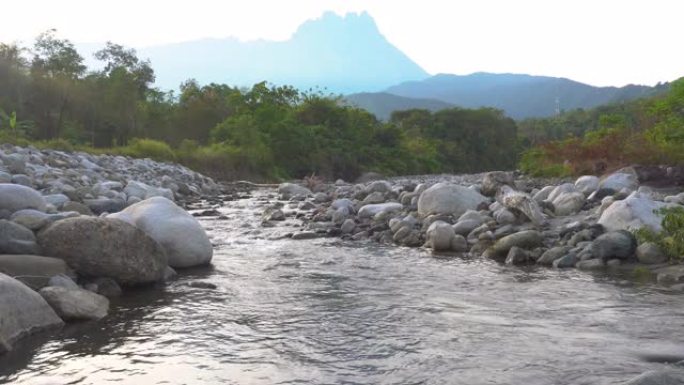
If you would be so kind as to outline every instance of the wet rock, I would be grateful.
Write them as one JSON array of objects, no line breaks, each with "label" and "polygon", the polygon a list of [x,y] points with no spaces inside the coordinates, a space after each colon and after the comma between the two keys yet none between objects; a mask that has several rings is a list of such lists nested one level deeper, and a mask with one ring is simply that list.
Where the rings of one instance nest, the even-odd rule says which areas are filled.
[{"label": "wet rock", "polygon": [[680,283],[684,283],[684,265],[675,265],[656,270],[657,276],[657,282],[664,285],[671,285]]},{"label": "wet rock", "polygon": [[575,266],[579,261],[577,255],[571,252],[560,258],[555,260],[552,264],[554,268],[568,268],[575,267]]},{"label": "wet rock", "polygon": [[596,258],[593,259],[581,260],[575,264],[576,268],[583,270],[591,271],[592,270],[601,270],[605,268],[606,264],[604,260]]},{"label": "wet rock", "polygon": [[66,321],[73,320],[84,320],[88,319],[95,320],[101,319],[107,315],[109,307],[109,300],[104,296],[82,289],[67,289],[63,287],[50,286],[40,290],[39,293],[61,318]]},{"label": "wet rock", "polygon": [[564,256],[567,255],[571,248],[566,246],[558,246],[550,249],[544,252],[538,260],[537,258],[537,264],[549,266],[552,265],[555,260],[559,259]]},{"label": "wet rock", "polygon": [[476,192],[463,186],[447,183],[437,183],[423,192],[418,199],[418,213],[424,216],[432,214],[442,214],[460,216],[468,210],[476,210],[480,204],[488,201],[487,198]]},{"label": "wet rock", "polygon": [[94,292],[108,298],[113,298],[121,296],[122,292],[121,288],[116,281],[110,278],[106,277],[100,277],[91,282],[96,286]]},{"label": "wet rock", "polygon": [[192,281],[187,284],[187,286],[194,288],[213,290],[217,289],[217,285],[214,284],[209,282],[203,281]]},{"label": "wet rock", "polygon": [[657,371],[652,371],[646,372],[624,383],[624,385],[684,385],[684,371],[668,370],[661,370]]},{"label": "wet rock", "polygon": [[142,230],[161,245],[167,256],[169,266],[176,268],[181,268],[209,264],[213,255],[213,249],[208,237],[198,221],[184,210],[171,201],[163,197],[154,197],[128,207],[119,213],[109,215],[108,217],[118,219],[129,223]]},{"label": "wet rock", "polygon": [[518,265],[527,264],[530,260],[528,252],[514,245],[509,251],[505,260],[505,265]]},{"label": "wet rock", "polygon": [[0,338],[4,350],[9,350],[14,343],[19,339],[39,331],[62,326],[63,322],[40,295],[22,283],[4,274],[0,274],[0,309],[2,309],[2,322],[0,322]]},{"label": "wet rock", "polygon": [[0,272],[19,280],[28,286],[34,289],[39,289],[47,285],[51,277],[60,274],[72,274],[66,263],[62,259],[31,255],[0,255]]},{"label": "wet rock", "polygon": [[668,261],[668,257],[662,250],[659,246],[654,243],[650,242],[645,242],[637,247],[636,251],[636,255],[637,259],[640,263],[647,264],[659,264],[664,263]]},{"label": "wet rock", "polygon": [[108,276],[115,279],[119,284],[128,285],[151,283],[162,279],[167,263],[167,258],[162,246],[143,231],[130,224],[120,220],[109,218],[80,217],[66,219],[53,224],[39,234],[38,241],[47,255],[63,259],[78,273],[85,276],[96,277]]},{"label": "wet rock", "polygon": [[342,223],[341,228],[341,230],[343,234],[351,234],[354,230],[356,228],[356,224],[354,220],[352,219],[347,219]]},{"label": "wet rock", "polygon": [[10,221],[2,219],[0,222],[0,254],[40,254],[40,249],[36,242],[36,239],[32,231],[20,225]]},{"label": "wet rock", "polygon": [[29,187],[13,184],[0,183],[0,210],[7,210],[11,213],[24,209],[34,209],[40,211],[46,211],[47,205],[44,199],[39,192]]},{"label": "wet rock", "polygon": [[426,233],[427,245],[435,251],[444,251],[451,250],[451,242],[455,235],[453,228],[448,223],[441,221],[436,221],[431,224]]},{"label": "wet rock", "polygon": [[599,258],[605,260],[616,258],[619,259],[627,259],[633,256],[637,246],[637,242],[633,235],[627,231],[621,230],[606,233],[596,238],[591,247],[591,251],[595,258]]},{"label": "wet rock", "polygon": [[300,231],[302,232],[297,232],[293,234],[291,238],[294,240],[305,240],[309,239],[320,238],[322,235],[316,232],[312,231]]},{"label": "wet rock", "polygon": [[543,238],[539,232],[535,230],[527,230],[509,235],[502,238],[495,242],[494,245],[487,249],[484,254],[485,257],[493,259],[498,259],[503,260],[507,255],[510,249],[515,246],[524,249],[532,249],[541,246],[543,242]]},{"label": "wet rock", "polygon": [[450,246],[451,251],[458,252],[466,252],[468,249],[468,244],[464,236],[463,236],[459,234],[455,234],[453,238],[451,240],[451,248]]}]

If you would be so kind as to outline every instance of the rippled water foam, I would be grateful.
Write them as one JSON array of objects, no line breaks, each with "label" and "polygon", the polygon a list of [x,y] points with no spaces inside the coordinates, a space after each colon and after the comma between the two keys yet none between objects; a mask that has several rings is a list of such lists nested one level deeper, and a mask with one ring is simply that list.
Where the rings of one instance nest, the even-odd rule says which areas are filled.
[{"label": "rippled water foam", "polygon": [[[26,384],[292,384],[618,384],[646,370],[661,368],[668,365],[643,358],[650,353],[663,352],[677,357],[684,355],[684,297],[585,272],[511,268],[480,259],[436,258],[421,250],[348,243],[333,239],[303,241],[267,240],[293,228],[262,229],[259,225],[260,194],[256,198],[234,202],[221,209],[228,220],[203,219],[217,249],[212,268],[188,271],[166,288],[138,290],[113,303],[111,315],[98,322],[71,325],[53,335],[32,337],[10,354],[0,357],[0,382]],[[200,280],[216,284],[217,290],[188,287],[187,282]]]}]

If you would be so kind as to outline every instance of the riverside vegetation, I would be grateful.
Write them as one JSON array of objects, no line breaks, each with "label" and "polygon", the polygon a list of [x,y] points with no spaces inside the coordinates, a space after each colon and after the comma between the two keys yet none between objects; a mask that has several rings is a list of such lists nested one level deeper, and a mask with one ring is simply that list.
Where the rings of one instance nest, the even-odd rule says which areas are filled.
[{"label": "riverside vegetation", "polygon": [[[109,314],[109,299],[130,287],[163,283],[174,278],[175,270],[211,263],[213,248],[200,224],[182,208],[184,202],[208,197],[219,206],[221,187],[211,178],[168,161],[180,162],[221,178],[247,177],[268,179],[304,176],[313,172],[325,177],[351,180],[369,168],[393,174],[470,172],[514,168],[522,145],[539,145],[523,154],[522,166],[529,174],[544,175],[594,174],[636,159],[643,164],[680,163],[684,81],[674,82],[668,94],[620,107],[624,114],[589,114],[598,124],[596,131],[586,128],[583,138],[543,143],[544,139],[532,139],[530,125],[553,126],[558,120],[515,122],[494,109],[413,110],[396,112],[384,123],[362,110],[343,105],[337,98],[259,83],[247,91],[216,84],[201,87],[191,80],[182,85],[179,97],[150,87],[155,75],[148,63],[139,60],[132,51],[111,43],[96,56],[106,63],[102,71],[87,72],[72,44],[47,32],[37,39],[32,60],[26,61],[17,46],[0,46],[0,93],[2,145],[0,158],[0,277],[0,352],[8,352],[24,336],[74,320],[99,319]],[[407,177],[350,184],[341,179],[331,184],[309,177],[304,185],[281,183],[260,223],[269,228],[288,218],[300,219],[302,228],[281,234],[296,241],[334,235],[356,241],[369,240],[473,258],[489,258],[508,265],[539,265],[595,271],[616,270],[630,275],[647,276],[674,291],[684,290],[684,268],[677,264],[681,256],[683,194],[667,194],[646,185],[655,180],[680,181],[679,167],[637,166],[620,169],[605,176],[584,175],[569,183],[547,183],[508,171],[462,176]],[[613,154],[599,151],[617,143],[627,143]],[[647,380],[680,375],[669,373],[644,374]]]}]

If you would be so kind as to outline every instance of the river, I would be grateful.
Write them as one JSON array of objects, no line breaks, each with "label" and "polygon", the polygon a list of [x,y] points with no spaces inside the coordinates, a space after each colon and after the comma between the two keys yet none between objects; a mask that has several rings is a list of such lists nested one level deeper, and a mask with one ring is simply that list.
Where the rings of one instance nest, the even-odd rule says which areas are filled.
[{"label": "river", "polygon": [[[212,267],[183,272],[178,280],[163,288],[138,289],[111,303],[110,315],[101,321],[70,325],[57,332],[35,336],[21,342],[15,351],[0,358],[0,383],[29,384],[313,384],[619,384],[647,370],[661,369],[684,356],[684,296],[616,277],[571,270],[509,267],[476,258],[436,257],[423,250],[347,242],[332,238],[296,241],[276,238],[297,224],[293,219],[276,228],[261,228],[259,217],[269,191],[255,191],[252,198],[233,201],[220,208],[225,218],[201,218],[216,248]],[[215,289],[188,286],[188,282],[211,282]]]}]

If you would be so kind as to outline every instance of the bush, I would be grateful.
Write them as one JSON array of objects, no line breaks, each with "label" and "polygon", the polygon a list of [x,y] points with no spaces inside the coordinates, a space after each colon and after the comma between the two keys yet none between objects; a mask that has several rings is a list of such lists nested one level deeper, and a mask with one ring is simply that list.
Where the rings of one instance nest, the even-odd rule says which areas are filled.
[{"label": "bush", "polygon": [[171,147],[167,143],[150,139],[133,139],[129,145],[122,147],[113,149],[112,152],[136,158],[150,158],[159,161],[176,161],[176,155]]},{"label": "bush", "polygon": [[671,261],[676,262],[681,262],[684,258],[684,207],[673,207],[671,208],[663,208],[655,211],[663,216],[662,223],[663,230],[658,233],[646,228],[642,228],[635,231],[635,235],[639,243],[652,242],[656,244],[667,254]]}]

